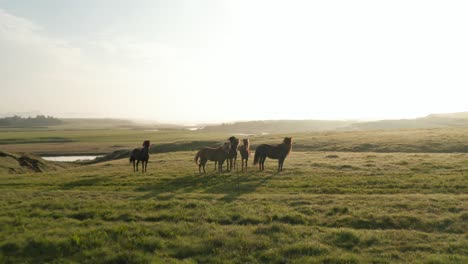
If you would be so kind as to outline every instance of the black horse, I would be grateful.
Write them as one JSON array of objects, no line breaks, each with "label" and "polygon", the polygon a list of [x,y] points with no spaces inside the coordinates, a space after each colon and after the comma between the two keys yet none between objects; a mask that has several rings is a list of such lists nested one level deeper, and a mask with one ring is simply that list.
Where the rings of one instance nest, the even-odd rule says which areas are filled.
[{"label": "black horse", "polygon": [[240,140],[237,138],[233,136],[232,135],[229,139],[228,137],[229,143],[230,141],[231,146],[230,150],[227,156],[227,162],[226,166],[228,171],[230,171],[236,166],[237,156],[237,151]]},{"label": "black horse", "polygon": [[[150,142],[151,141],[147,140],[143,142],[143,148],[137,148],[132,151],[129,159],[133,164],[133,166],[134,172],[138,170],[139,163],[141,160],[142,164],[142,172],[146,172],[147,170],[147,166],[149,158],[149,152]],[[136,160],[136,165],[135,163]]]},{"label": "black horse", "polygon": [[272,146],[274,145],[263,144],[259,145],[256,149],[254,159],[254,165],[259,164],[259,170],[262,171],[264,170],[264,164],[267,157],[273,159],[278,159],[278,171],[282,171],[284,161],[292,149],[292,137],[285,137],[282,143],[278,145]]}]

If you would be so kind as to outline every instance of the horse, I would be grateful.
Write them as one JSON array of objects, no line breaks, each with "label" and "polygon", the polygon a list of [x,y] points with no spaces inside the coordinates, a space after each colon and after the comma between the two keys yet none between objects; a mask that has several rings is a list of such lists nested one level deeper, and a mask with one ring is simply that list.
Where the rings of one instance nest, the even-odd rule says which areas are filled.
[{"label": "horse", "polygon": [[[133,165],[134,172],[138,170],[139,163],[141,160],[142,164],[142,172],[146,172],[147,170],[147,166],[149,158],[149,152],[150,142],[149,140],[145,140],[142,144],[143,148],[135,148],[131,153],[129,161],[134,164]],[[135,163],[136,160],[136,165]]]},{"label": "horse", "polygon": [[227,159],[228,160],[226,165],[227,169],[227,171],[231,171],[233,167],[233,165],[236,166],[237,154],[237,150],[239,143],[239,139],[233,136],[232,136],[227,140],[230,142],[231,146],[230,150],[228,154]]},{"label": "horse", "polygon": [[243,172],[244,170],[244,160],[245,162],[245,169],[247,172],[248,159],[250,155],[250,144],[249,139],[243,139],[243,145],[241,146],[239,146],[239,151],[241,156],[242,170]]},{"label": "horse", "polygon": [[259,164],[259,170],[262,171],[264,170],[264,164],[267,157],[273,159],[278,159],[278,172],[283,171],[283,164],[285,159],[288,155],[292,149],[292,137],[285,137],[282,143],[278,145],[272,146],[274,145],[263,144],[259,145],[256,149],[254,159],[254,165]]},{"label": "horse", "polygon": [[205,168],[205,166],[208,160],[217,162],[219,164],[218,168],[220,173],[222,172],[222,166],[227,157],[228,154],[230,150],[231,146],[229,142],[225,142],[222,147],[214,148],[209,148],[207,147],[202,149],[198,151],[194,159],[195,163],[199,166],[199,172],[201,175],[201,169],[203,166],[203,173],[206,173]]}]

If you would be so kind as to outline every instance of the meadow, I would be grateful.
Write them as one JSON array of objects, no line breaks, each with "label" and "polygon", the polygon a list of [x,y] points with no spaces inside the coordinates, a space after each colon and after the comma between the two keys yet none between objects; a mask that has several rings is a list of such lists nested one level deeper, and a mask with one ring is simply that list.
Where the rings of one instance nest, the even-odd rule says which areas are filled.
[{"label": "meadow", "polygon": [[[127,159],[112,160],[90,165],[60,165],[58,169],[39,173],[0,173],[0,263],[339,263],[468,263],[468,176],[467,129],[446,129],[358,132],[330,132],[293,134],[296,142],[282,172],[276,173],[276,162],[268,159],[265,171],[260,173],[249,163],[249,172],[215,173],[211,163],[207,175],[199,175],[194,160],[196,142],[213,144],[226,139],[226,135],[183,131],[140,131],[122,130],[44,131],[0,132],[0,141],[9,142],[0,145],[0,150],[40,153],[42,149],[54,153],[70,153],[76,148],[85,153],[113,151],[114,146],[140,146],[142,139],[150,138],[155,145],[175,146],[174,150],[152,153],[147,173],[133,173]],[[283,135],[255,135],[250,138],[255,145],[261,142],[278,143]],[[45,137],[70,139],[70,142],[21,142]]]}]

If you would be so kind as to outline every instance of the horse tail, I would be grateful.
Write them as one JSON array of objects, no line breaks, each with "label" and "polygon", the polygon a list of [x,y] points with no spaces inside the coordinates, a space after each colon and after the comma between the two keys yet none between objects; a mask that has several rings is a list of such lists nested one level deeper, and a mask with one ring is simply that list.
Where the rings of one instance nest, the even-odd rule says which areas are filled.
[{"label": "horse tail", "polygon": [[135,149],[131,151],[130,154],[129,162],[132,162],[137,160],[138,150],[139,149]]},{"label": "horse tail", "polygon": [[260,156],[261,149],[259,148],[257,148],[255,152],[254,159],[254,160],[253,164],[256,165],[257,165],[259,160]]},{"label": "horse tail", "polygon": [[199,164],[198,161],[201,155],[202,150],[199,150],[196,155],[194,159],[195,163],[198,165]]}]

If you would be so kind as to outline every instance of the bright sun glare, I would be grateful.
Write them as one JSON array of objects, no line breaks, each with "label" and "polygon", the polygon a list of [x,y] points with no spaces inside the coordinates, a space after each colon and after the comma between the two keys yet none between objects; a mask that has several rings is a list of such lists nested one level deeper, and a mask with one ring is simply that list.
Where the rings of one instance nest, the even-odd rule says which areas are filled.
[{"label": "bright sun glare", "polygon": [[20,1],[1,1],[0,7],[0,86],[2,96],[1,113],[37,111],[62,117],[78,116],[91,117],[141,118],[169,122],[206,122],[266,119],[365,119],[418,117],[433,113],[466,111],[468,59],[468,3],[464,1],[205,1],[137,1],[118,3],[111,1],[82,1],[70,2],[43,1],[25,4]]}]

